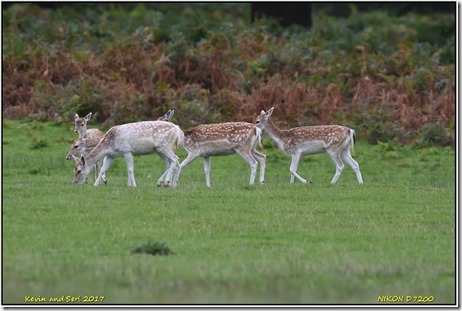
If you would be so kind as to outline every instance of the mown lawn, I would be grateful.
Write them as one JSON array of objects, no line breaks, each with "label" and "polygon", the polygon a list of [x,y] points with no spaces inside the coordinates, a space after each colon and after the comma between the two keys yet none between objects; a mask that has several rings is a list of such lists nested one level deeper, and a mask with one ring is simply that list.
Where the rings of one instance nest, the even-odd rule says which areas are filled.
[{"label": "mown lawn", "polygon": [[[314,181],[312,185],[289,184],[289,159],[264,138],[267,166],[266,185],[248,186],[250,168],[237,156],[212,158],[211,189],[206,188],[202,160],[197,160],[186,168],[176,189],[156,188],[155,184],[165,166],[157,156],[137,157],[134,165],[138,188],[128,188],[124,159],[115,160],[108,173],[109,185],[97,187],[90,185],[76,186],[72,184],[73,163],[64,159],[75,136],[70,126],[3,120],[2,159],[3,304],[31,304],[30,299],[73,298],[80,304],[86,296],[95,296],[105,304],[377,304],[380,296],[434,296],[433,304],[454,304],[456,276],[455,247],[455,152],[452,148],[422,147],[398,147],[391,143],[376,145],[357,143],[354,157],[360,164],[365,184],[358,185],[353,171],[346,167],[336,186],[329,183],[336,169],[327,155],[305,156],[299,167],[299,174]],[[148,242],[163,242],[175,253],[168,256],[132,254],[133,249]],[[180,149],[177,154],[184,160],[186,152]]]}]

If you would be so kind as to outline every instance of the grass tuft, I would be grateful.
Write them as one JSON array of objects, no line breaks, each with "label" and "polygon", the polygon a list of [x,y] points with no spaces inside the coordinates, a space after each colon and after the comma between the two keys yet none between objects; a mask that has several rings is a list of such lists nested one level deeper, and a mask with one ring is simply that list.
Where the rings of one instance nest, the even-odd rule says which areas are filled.
[{"label": "grass tuft", "polygon": [[143,244],[139,246],[132,249],[131,253],[134,254],[148,254],[153,255],[166,256],[175,254],[165,243],[161,242],[154,242],[150,241],[148,242]]}]

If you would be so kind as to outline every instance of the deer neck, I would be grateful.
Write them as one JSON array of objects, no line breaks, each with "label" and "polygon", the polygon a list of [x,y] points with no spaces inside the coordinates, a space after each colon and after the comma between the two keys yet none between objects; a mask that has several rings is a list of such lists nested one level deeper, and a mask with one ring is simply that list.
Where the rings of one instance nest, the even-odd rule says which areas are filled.
[{"label": "deer neck", "polygon": [[101,137],[86,137],[88,138],[84,138],[85,147],[88,149],[93,148],[98,144],[101,139]]},{"label": "deer neck", "polygon": [[82,129],[79,128],[77,131],[79,135],[79,138],[85,139],[87,135],[86,130],[86,128]]},{"label": "deer neck", "polygon": [[288,135],[287,131],[281,130],[276,127],[272,122],[273,121],[268,120],[265,127],[265,130],[272,140],[277,144],[279,148],[284,150],[284,145],[286,144],[287,140],[287,135]]},{"label": "deer neck", "polygon": [[110,153],[110,150],[103,144],[98,144],[85,158],[86,166],[90,168],[92,168],[96,163],[97,162],[104,158],[106,155]]}]

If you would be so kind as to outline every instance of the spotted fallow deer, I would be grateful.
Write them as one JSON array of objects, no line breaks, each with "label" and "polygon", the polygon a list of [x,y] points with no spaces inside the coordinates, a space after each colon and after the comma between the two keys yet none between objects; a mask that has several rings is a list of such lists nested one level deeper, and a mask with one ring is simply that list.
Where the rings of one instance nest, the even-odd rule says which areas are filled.
[{"label": "spotted fallow deer", "polygon": [[[79,134],[79,138],[72,144],[71,149],[66,158],[67,160],[71,160],[73,158],[77,160],[79,158],[75,158],[82,154],[85,155],[95,147],[102,137],[103,137],[104,133],[97,129],[87,129],[87,124],[91,118],[92,114],[91,112],[84,117],[80,117],[77,113],[74,116],[74,132]],[[95,182],[98,174],[98,170],[101,166],[102,161],[98,161],[94,167],[93,171],[94,173],[94,180]],[[104,174],[103,179],[104,183],[107,183],[107,180]]]},{"label": "spotted fallow deer", "polygon": [[[87,156],[99,142],[104,135],[103,133],[98,130],[89,133],[89,135],[87,134],[85,138],[79,138],[74,141],[69,152],[66,157],[66,160],[70,160],[73,159],[78,160],[80,155]],[[174,110],[170,110],[162,116],[157,119],[159,121],[168,121],[172,118],[174,114]],[[94,173],[94,181],[96,181],[98,169],[102,166],[102,161],[98,161],[95,166]],[[101,177],[103,181],[106,185],[107,181],[105,174]],[[86,118],[91,119],[91,112]],[[85,121],[81,120],[78,123]],[[101,133],[100,136],[97,132]],[[76,126],[77,129],[77,123]],[[168,162],[167,165],[168,168]]]},{"label": "spotted fallow deer", "polygon": [[301,177],[297,172],[299,161],[303,155],[327,152],[336,166],[336,172],[330,183],[336,183],[342,172],[344,167],[342,160],[345,160],[354,171],[357,177],[358,183],[362,184],[363,180],[358,164],[351,156],[350,149],[353,150],[355,131],[347,127],[336,125],[325,125],[298,127],[287,130],[281,130],[276,127],[269,118],[273,114],[274,107],[265,112],[263,109],[255,121],[255,125],[267,133],[270,137],[278,146],[282,150],[292,158],[290,169],[291,178],[289,182],[293,183],[295,177],[303,183],[311,183]]},{"label": "spotted fallow deer", "polygon": [[128,172],[128,186],[136,187],[136,182],[134,176],[134,155],[144,155],[157,153],[168,165],[167,169],[157,182],[158,187],[163,183],[167,186],[176,186],[176,181],[173,174],[178,170],[179,160],[174,151],[178,145],[183,143],[184,135],[180,128],[176,125],[172,123],[163,121],[144,121],[140,122],[132,123],[112,127],[103,137],[97,145],[86,157],[82,156],[80,160],[76,162],[74,170],[74,183],[78,184],[82,184],[87,181],[88,173],[98,160],[105,158],[102,168],[94,185],[97,186],[110,166],[114,158],[119,157],[124,157],[126,161]]},{"label": "spotted fallow deer", "polygon": [[104,135],[100,130],[96,129],[87,129],[87,124],[90,120],[92,116],[91,112],[84,117],[78,117],[80,116],[76,113],[74,116],[74,123],[75,127],[74,132],[79,134],[79,138],[95,137],[95,138],[99,137],[100,138]]},{"label": "spotted fallow deer", "polygon": [[[98,135],[82,135],[87,138],[80,137],[74,141],[68,154],[66,157],[66,160],[70,160],[81,155],[87,155],[100,141],[104,134],[98,130],[96,130],[102,134]],[[169,121],[173,116],[175,110],[170,110],[162,116],[157,119],[159,121]],[[91,118],[91,113],[85,117],[89,119],[89,115]],[[84,124],[82,120],[79,121],[79,124]],[[76,113],[77,119],[85,119],[83,118],[78,118],[78,115]],[[88,132],[86,128],[82,128],[84,130]],[[76,120],[76,128],[78,126]]]},{"label": "spotted fallow deer", "polygon": [[198,125],[189,131],[185,131],[184,143],[183,146],[188,151],[188,155],[185,160],[181,163],[179,171],[176,175],[178,179],[183,168],[199,157],[203,157],[204,161],[204,167],[206,178],[206,185],[210,188],[210,174],[211,156],[223,156],[238,153],[251,167],[250,185],[254,185],[258,163],[260,163],[260,183],[264,183],[265,164],[266,156],[255,150],[256,145],[261,139],[261,130],[250,123],[240,122],[229,122],[227,123]]},{"label": "spotted fallow deer", "polygon": [[[97,137],[90,136],[86,138],[79,138],[74,141],[69,152],[66,157],[66,160],[76,159],[74,160],[78,161],[80,156],[85,156],[89,154],[96,146],[104,135],[102,136],[95,136]],[[98,173],[98,169],[102,168],[102,159],[95,164],[94,169],[94,182],[96,181]],[[104,173],[101,178],[106,185],[107,179]]]}]

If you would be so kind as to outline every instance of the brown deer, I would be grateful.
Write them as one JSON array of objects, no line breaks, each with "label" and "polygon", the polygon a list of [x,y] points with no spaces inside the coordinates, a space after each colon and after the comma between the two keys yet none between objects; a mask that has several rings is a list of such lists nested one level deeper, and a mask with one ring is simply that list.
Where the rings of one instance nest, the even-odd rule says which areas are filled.
[{"label": "brown deer", "polygon": [[250,185],[254,184],[258,163],[260,163],[260,183],[264,183],[265,163],[266,156],[260,153],[255,150],[256,143],[261,141],[261,130],[250,123],[240,122],[229,122],[227,123],[198,125],[190,130],[185,132],[184,142],[183,146],[188,152],[188,157],[181,163],[177,177],[178,180],[181,170],[198,157],[203,157],[207,188],[210,187],[210,176],[211,156],[223,156],[238,153],[251,167]]},{"label": "brown deer", "polygon": [[79,138],[96,137],[100,137],[100,138],[104,135],[100,130],[96,129],[87,129],[87,123],[91,120],[92,114],[92,112],[91,112],[84,117],[78,117],[80,116],[76,113],[74,116],[74,126],[75,124],[74,132],[79,134]]},{"label": "brown deer", "polygon": [[303,155],[327,152],[335,164],[336,168],[336,172],[330,183],[336,183],[344,168],[343,158],[354,171],[357,177],[358,183],[362,184],[363,180],[358,164],[351,156],[350,150],[353,150],[355,133],[354,130],[347,127],[336,125],[325,125],[298,127],[287,130],[281,130],[276,127],[269,118],[273,114],[274,107],[265,112],[263,109],[255,121],[255,125],[266,132],[270,137],[278,146],[282,150],[292,158],[290,169],[291,178],[289,182],[293,183],[295,177],[303,183],[311,182],[301,177],[297,172],[299,161]]}]

